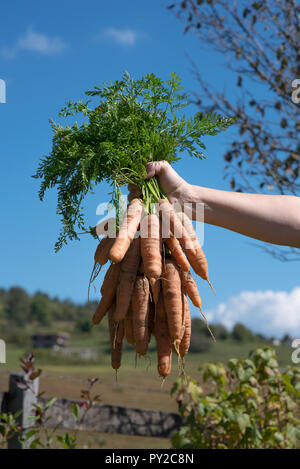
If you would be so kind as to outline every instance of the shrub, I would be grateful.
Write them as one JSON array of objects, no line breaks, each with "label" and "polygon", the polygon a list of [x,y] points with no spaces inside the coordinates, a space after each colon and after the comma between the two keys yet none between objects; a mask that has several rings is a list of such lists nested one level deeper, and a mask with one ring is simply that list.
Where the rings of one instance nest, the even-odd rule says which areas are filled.
[{"label": "shrub", "polygon": [[280,373],[275,352],[272,348],[266,346],[258,348],[251,352],[248,359],[231,359],[226,367],[223,363],[206,363],[201,368],[203,382],[210,386],[209,392],[204,392],[201,386],[194,380],[186,377],[176,381],[171,392],[176,396],[184,423],[180,430],[172,438],[173,448],[184,448],[239,449],[245,448],[272,449],[293,449],[299,447],[300,439],[299,401],[300,393],[300,370],[296,368],[290,368],[284,372]]},{"label": "shrub", "polygon": [[75,330],[81,333],[87,333],[91,332],[92,326],[91,320],[82,318],[77,320],[75,326]]}]

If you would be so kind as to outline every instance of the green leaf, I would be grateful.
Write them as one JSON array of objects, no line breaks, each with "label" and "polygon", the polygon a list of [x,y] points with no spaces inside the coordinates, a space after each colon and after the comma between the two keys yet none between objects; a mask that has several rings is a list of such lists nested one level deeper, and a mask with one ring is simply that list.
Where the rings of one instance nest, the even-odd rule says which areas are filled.
[{"label": "green leaf", "polygon": [[77,404],[73,403],[72,404],[72,412],[75,420],[79,419],[78,418],[79,412],[79,406]]},{"label": "green leaf", "polygon": [[198,386],[196,382],[190,381],[188,385],[188,391],[190,394],[193,400],[194,401],[196,402],[201,393],[201,391]]},{"label": "green leaf", "polygon": [[54,403],[56,402],[57,398],[50,398],[46,401],[45,408],[48,409],[53,406]]},{"label": "green leaf", "polygon": [[[37,447],[40,443],[40,439],[38,438],[36,439],[34,439],[30,444],[29,448],[32,449],[36,449]],[[45,445],[40,445],[43,446]]]},{"label": "green leaf", "polygon": [[[6,432],[5,427],[4,425],[0,425],[0,434],[4,437]],[[1,419],[1,414],[0,417]]]},{"label": "green leaf", "polygon": [[276,441],[276,442],[280,443],[284,441],[284,436],[283,434],[279,432],[275,432],[274,434],[274,438]]},{"label": "green leaf", "polygon": [[25,435],[27,439],[29,439],[34,435],[36,434],[36,430],[32,429],[33,430],[28,431]]},{"label": "green leaf", "polygon": [[239,427],[242,432],[250,425],[250,422],[249,415],[245,414],[239,414],[236,419],[237,423]]}]

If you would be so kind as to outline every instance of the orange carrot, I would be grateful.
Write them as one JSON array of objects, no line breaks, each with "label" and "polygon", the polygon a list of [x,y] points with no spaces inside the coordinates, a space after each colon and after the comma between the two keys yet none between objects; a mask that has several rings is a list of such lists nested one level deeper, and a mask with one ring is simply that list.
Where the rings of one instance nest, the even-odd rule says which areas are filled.
[{"label": "orange carrot", "polygon": [[191,331],[191,319],[188,301],[186,295],[184,295],[184,320],[185,324],[183,337],[180,343],[179,348],[179,354],[180,358],[183,358],[187,353],[190,345]]},{"label": "orange carrot", "polygon": [[161,277],[162,269],[162,263],[160,241],[160,224],[158,216],[154,214],[150,214],[145,216],[141,221],[140,227],[141,235],[141,253],[143,261],[143,265],[144,271],[148,278],[148,279],[152,278],[157,279]]},{"label": "orange carrot", "polygon": [[133,325],[135,342],[136,346],[136,352],[140,355],[145,355],[147,352],[149,340],[149,282],[147,278],[142,276],[137,276],[135,281],[132,299]]},{"label": "orange carrot", "polygon": [[187,259],[177,238],[176,239],[172,233],[170,233],[170,237],[165,240],[166,243],[171,252],[172,255],[176,261],[183,271],[188,272],[189,272],[190,268],[190,265]]},{"label": "orange carrot", "polygon": [[94,324],[98,324],[103,318],[114,301],[118,283],[120,274],[121,266],[120,264],[112,264],[108,270],[101,288],[102,297],[95,312],[92,320]]},{"label": "orange carrot", "polygon": [[[197,237],[192,223],[188,216],[183,212],[179,212],[177,215],[184,227],[190,239],[190,243],[186,247],[185,252],[188,259],[195,272],[202,278],[207,281],[214,292],[215,292],[209,280],[208,269],[208,265],[206,257],[201,247]],[[191,245],[192,249],[188,247]]]},{"label": "orange carrot", "polygon": [[181,283],[179,269],[173,259],[166,259],[166,260],[162,276],[162,285],[164,305],[167,315],[170,334],[177,355],[179,351],[179,346],[182,336],[183,317],[182,310],[183,312],[182,298]]},{"label": "orange carrot", "polygon": [[156,339],[157,347],[157,351],[158,365],[157,363],[158,373],[164,378],[170,374],[171,368],[172,345],[172,341],[170,336],[168,323],[167,316],[165,311],[163,297],[161,292],[158,301],[156,310],[155,321],[154,334]]},{"label": "orange carrot", "polygon": [[130,304],[125,320],[125,335],[128,343],[134,347],[135,345],[134,335],[133,326],[133,317],[131,305]]},{"label": "orange carrot", "polygon": [[117,263],[122,261],[134,237],[140,223],[141,218],[143,209],[143,205],[140,199],[133,199],[130,203],[128,207],[126,216],[124,220],[117,236],[112,247],[111,248],[109,253],[109,257],[112,261]]},{"label": "orange carrot", "polygon": [[163,199],[159,201],[159,210],[162,217],[162,235],[164,239],[169,238],[171,233],[178,239],[180,243],[183,248],[187,245],[192,248],[188,234],[178,217],[169,201],[167,199]]},{"label": "orange carrot", "polygon": [[137,273],[140,261],[140,238],[135,238],[132,242],[121,264],[120,281],[117,290],[117,300],[116,305],[115,318],[114,318],[116,322],[125,319],[130,303],[135,280]]},{"label": "orange carrot", "polygon": [[[122,344],[125,333],[125,320],[115,323],[115,344]],[[112,313],[112,317],[114,316]]]},{"label": "orange carrot", "polygon": [[104,236],[98,244],[94,254],[94,262],[97,263],[101,253],[104,248],[106,244],[107,246],[108,238]]},{"label": "orange carrot", "polygon": [[196,283],[191,274],[186,272],[181,271],[181,278],[182,286],[192,302],[195,307],[201,308],[202,302],[198,290]]},{"label": "orange carrot", "polygon": [[[112,275],[115,270],[119,270],[120,273],[120,268],[121,266],[117,264],[115,264],[111,262],[109,268],[108,268],[104,277],[104,279],[100,289],[101,294],[102,296],[105,290],[105,289],[109,283],[108,283],[110,280]],[[118,278],[117,281],[118,283]]]},{"label": "orange carrot", "polygon": [[95,280],[99,274],[101,270],[101,268],[108,260],[108,255],[111,245],[109,238],[105,237],[99,242],[94,255],[94,264],[90,278],[88,290],[88,300],[89,298],[90,286]]},{"label": "orange carrot", "polygon": [[160,279],[150,278],[149,281],[151,288],[152,296],[154,304],[157,304],[158,299],[161,288],[161,284]]},{"label": "orange carrot", "polygon": [[109,252],[114,242],[114,238],[104,237],[99,244],[95,252],[94,259],[95,259],[95,263],[97,263],[102,266],[108,261],[109,257]]},{"label": "orange carrot", "polygon": [[[169,238],[173,234],[178,240],[185,253],[188,260],[194,269],[195,261],[197,257],[197,251],[187,231],[171,205],[168,200],[164,199],[159,201],[160,212],[162,216],[162,220],[163,228],[163,234],[165,238]],[[169,224],[169,227],[165,226]]]},{"label": "orange carrot", "polygon": [[215,338],[209,326],[208,320],[202,310],[202,303],[195,280],[193,278],[190,273],[182,272],[181,271],[181,276],[182,286],[184,290],[187,294],[191,300],[194,306],[198,307],[202,316],[206,323],[207,328],[213,340],[215,341]]},{"label": "orange carrot", "polygon": [[124,320],[116,324],[113,319],[114,315],[115,305],[114,303],[110,308],[108,313],[109,327],[110,338],[111,348],[111,360],[112,368],[116,370],[120,368],[121,363],[122,349],[122,343],[124,335]]},{"label": "orange carrot", "polygon": [[113,238],[116,234],[116,219],[114,218],[109,218],[99,223],[93,230],[97,235],[99,237],[104,235]]},{"label": "orange carrot", "polygon": [[[160,279],[151,278],[151,277],[148,279],[151,287],[152,301],[156,304],[158,300],[158,296],[160,291],[161,286],[160,283]],[[141,261],[141,264],[139,268],[139,272],[145,274],[146,276],[146,271],[145,273],[143,258]]]}]

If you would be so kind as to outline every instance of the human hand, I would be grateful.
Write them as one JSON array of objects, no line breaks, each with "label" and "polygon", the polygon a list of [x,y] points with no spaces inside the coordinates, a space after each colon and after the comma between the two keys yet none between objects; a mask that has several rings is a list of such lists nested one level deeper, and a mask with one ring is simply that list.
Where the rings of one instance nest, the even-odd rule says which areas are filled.
[{"label": "human hand", "polygon": [[[146,168],[147,174],[147,178],[157,176],[162,189],[168,198],[171,203],[178,203],[182,206],[186,202],[190,201],[190,185],[182,178],[178,174],[170,165],[167,161],[156,161],[147,163]],[[141,193],[139,188],[131,184],[128,185],[129,195],[128,200],[130,201],[136,197],[140,197]]]}]

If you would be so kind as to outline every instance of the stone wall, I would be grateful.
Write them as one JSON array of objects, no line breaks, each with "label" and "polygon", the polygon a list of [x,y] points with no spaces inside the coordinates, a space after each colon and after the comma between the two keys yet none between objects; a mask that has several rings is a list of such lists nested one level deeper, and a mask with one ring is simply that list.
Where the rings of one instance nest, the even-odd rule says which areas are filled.
[{"label": "stone wall", "polygon": [[[95,403],[91,409],[89,409],[86,417],[81,426],[82,429],[92,429],[99,432],[156,437],[170,437],[173,433],[177,431],[181,424],[181,420],[179,414],[123,407],[119,406],[105,405]],[[48,422],[48,426],[52,427],[58,423],[61,423],[61,427],[69,429],[78,428],[79,426],[75,421],[72,412],[72,405],[73,401],[62,399],[57,399],[51,408],[48,415],[52,417]],[[85,410],[81,407],[78,422]]]}]

